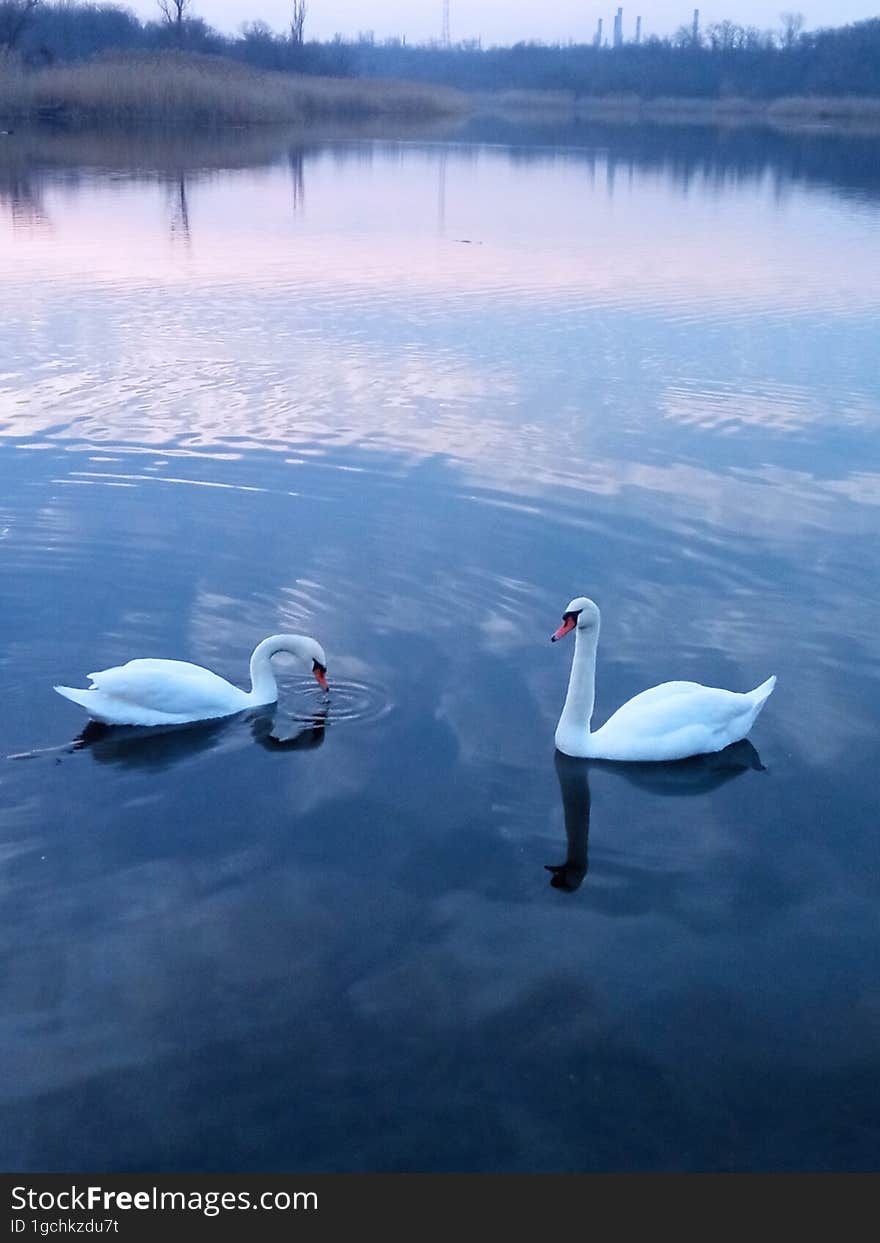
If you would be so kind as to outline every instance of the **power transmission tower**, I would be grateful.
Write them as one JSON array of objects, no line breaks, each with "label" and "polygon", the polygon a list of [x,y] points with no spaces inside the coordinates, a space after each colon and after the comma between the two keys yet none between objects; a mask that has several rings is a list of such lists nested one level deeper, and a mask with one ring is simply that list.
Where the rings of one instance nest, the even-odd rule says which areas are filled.
[{"label": "power transmission tower", "polygon": [[451,42],[450,35],[450,0],[443,0],[442,13],[441,44],[445,47],[449,47]]}]

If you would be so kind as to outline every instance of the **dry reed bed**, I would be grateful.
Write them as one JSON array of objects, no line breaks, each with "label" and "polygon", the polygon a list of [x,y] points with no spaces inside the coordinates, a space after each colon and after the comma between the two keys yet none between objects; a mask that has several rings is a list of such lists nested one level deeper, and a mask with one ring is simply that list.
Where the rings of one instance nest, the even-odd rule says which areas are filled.
[{"label": "dry reed bed", "polygon": [[315,118],[382,117],[420,118],[453,113],[463,108],[463,98],[457,91],[410,83],[354,79],[335,79],[257,71],[220,58],[167,53],[158,55],[99,58],[85,64],[26,71],[10,60],[0,61],[0,116],[20,118],[55,116],[78,122],[128,127],[141,124],[211,126],[296,122]]}]

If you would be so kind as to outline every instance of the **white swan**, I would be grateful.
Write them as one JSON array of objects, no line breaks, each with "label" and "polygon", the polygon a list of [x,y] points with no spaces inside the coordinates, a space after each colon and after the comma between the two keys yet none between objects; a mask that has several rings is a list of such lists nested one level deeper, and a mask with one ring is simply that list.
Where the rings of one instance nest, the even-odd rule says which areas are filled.
[{"label": "white swan", "polygon": [[647,689],[623,704],[596,733],[590,731],[595,691],[596,655],[600,623],[599,609],[593,601],[583,597],[572,600],[564,612],[562,624],[551,638],[554,643],[574,628],[576,632],[574,654],[566,699],[555,734],[556,748],[568,756],[623,761],[670,761],[718,751],[746,736],[777,682],[773,675],[751,692],[739,693],[684,681],[669,682]]},{"label": "white swan", "polygon": [[269,661],[274,654],[285,652],[311,663],[314,676],[323,690],[327,690],[325,654],[320,644],[307,636],[280,634],[267,637],[255,648],[250,660],[251,691],[246,692],[209,670],[187,662],[163,659],[135,659],[124,665],[89,674],[92,685],[87,689],[54,686],[59,694],[85,708],[94,719],[109,724],[152,726],[180,724],[222,717],[277,702],[277,684]]}]

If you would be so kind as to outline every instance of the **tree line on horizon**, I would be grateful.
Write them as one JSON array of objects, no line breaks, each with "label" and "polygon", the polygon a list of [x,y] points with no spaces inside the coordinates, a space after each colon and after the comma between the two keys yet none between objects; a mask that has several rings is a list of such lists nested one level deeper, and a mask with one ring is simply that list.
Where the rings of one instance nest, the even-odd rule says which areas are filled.
[{"label": "tree line on horizon", "polygon": [[800,14],[785,14],[777,31],[763,31],[724,20],[700,29],[681,27],[675,34],[611,46],[591,44],[549,44],[533,41],[484,48],[476,39],[448,46],[438,43],[410,44],[403,38],[377,39],[367,30],[354,39],[308,40],[303,36],[307,7],[304,0],[292,0],[290,28],[279,34],[262,21],[245,22],[237,35],[223,35],[192,12],[192,0],[157,0],[156,20],[142,20],[123,6],[64,0],[0,0],[0,57],[11,54],[31,66],[82,61],[107,53],[178,50],[223,56],[260,69],[344,77],[382,77],[453,86],[474,92],[517,89],[565,92],[578,96],[635,95],[644,98],[667,96],[715,98],[734,96],[769,99],[790,95],[880,95],[880,17],[832,29],[804,31]]}]

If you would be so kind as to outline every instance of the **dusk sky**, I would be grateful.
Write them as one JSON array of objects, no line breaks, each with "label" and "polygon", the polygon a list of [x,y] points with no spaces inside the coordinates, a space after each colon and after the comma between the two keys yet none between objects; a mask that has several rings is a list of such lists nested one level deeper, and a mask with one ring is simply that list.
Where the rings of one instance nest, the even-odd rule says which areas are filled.
[{"label": "dusk sky", "polygon": [[[484,43],[511,43],[523,39],[588,41],[595,31],[597,19],[602,16],[609,34],[617,6],[614,0],[557,0],[549,6],[536,5],[532,0],[450,0],[452,40],[481,36]],[[440,36],[442,0],[338,0],[307,0],[306,37],[325,39],[337,32],[354,38],[359,31],[373,29],[377,38],[403,34],[411,41],[422,41]],[[756,0],[708,0],[700,5],[702,24],[726,18],[762,28],[777,27],[781,10],[803,12],[807,27],[839,25],[880,15],[880,0],[777,0],[776,4]],[[236,31],[244,21],[260,18],[279,31],[288,26],[291,4],[286,0],[194,0],[192,12],[223,31]],[[692,19],[694,0],[633,0],[624,7],[624,34],[631,37],[637,13],[642,15],[644,34],[666,34]],[[143,18],[157,14],[156,0],[130,0],[130,6]]]}]

